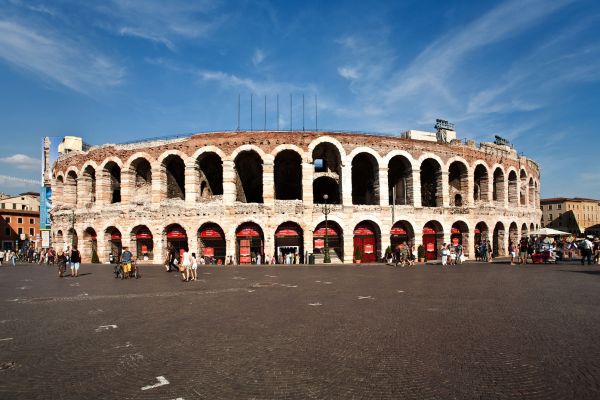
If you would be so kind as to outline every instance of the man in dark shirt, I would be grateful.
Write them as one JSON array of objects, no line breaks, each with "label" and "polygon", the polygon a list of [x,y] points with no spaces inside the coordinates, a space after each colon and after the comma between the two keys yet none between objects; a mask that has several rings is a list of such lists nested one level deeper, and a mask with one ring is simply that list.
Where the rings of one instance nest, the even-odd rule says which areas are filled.
[{"label": "man in dark shirt", "polygon": [[76,246],[73,246],[73,248],[70,255],[71,267],[71,276],[76,277],[78,276],[79,268],[80,268],[81,256]]}]

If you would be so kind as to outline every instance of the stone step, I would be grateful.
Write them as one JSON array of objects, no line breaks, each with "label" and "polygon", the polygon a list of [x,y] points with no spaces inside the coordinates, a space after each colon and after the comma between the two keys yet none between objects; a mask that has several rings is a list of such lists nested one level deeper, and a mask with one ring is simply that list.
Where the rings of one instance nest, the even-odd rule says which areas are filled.
[{"label": "stone step", "polygon": [[[343,263],[343,261],[339,259],[339,258],[335,252],[330,252],[330,260],[332,264],[339,264]],[[315,258],[315,264],[324,264],[324,255],[322,254],[314,254]]]}]

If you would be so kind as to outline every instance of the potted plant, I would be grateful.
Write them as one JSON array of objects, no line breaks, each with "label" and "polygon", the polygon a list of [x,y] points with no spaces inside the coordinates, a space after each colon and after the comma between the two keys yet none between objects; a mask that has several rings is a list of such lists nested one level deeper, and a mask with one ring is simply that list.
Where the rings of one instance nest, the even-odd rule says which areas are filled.
[{"label": "potted plant", "polygon": [[96,263],[100,263],[99,258],[97,252],[95,248],[93,248],[92,251],[91,259],[91,263],[98,264]]},{"label": "potted plant", "polygon": [[358,263],[357,264],[361,263],[362,258],[362,254],[360,250],[361,249],[357,247],[355,250],[354,255],[354,263]]},{"label": "potted plant", "polygon": [[425,256],[425,251],[423,245],[419,245],[418,248],[418,260],[421,264],[424,260]]}]

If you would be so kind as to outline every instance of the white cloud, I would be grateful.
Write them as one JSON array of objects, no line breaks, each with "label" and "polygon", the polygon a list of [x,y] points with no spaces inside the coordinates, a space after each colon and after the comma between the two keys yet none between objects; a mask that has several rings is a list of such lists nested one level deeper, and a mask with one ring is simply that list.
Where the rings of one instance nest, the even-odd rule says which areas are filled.
[{"label": "white cloud", "polygon": [[33,180],[14,177],[10,176],[0,175],[0,192],[11,192],[10,188],[11,189],[20,189],[39,190],[40,185],[40,181]]},{"label": "white cloud", "polygon": [[291,83],[274,81],[258,80],[239,76],[221,71],[200,71],[198,75],[202,81],[209,82],[214,82],[224,87],[235,88],[244,88],[253,93],[261,95],[287,94],[296,92],[315,93],[317,89],[312,85],[299,86]]},{"label": "white cloud", "polygon": [[0,20],[0,58],[17,67],[46,79],[60,84],[75,91],[88,94],[96,89],[116,86],[122,83],[124,76],[124,69],[118,66],[106,56],[98,52],[90,46],[75,41],[66,35],[61,35],[48,28],[30,25],[24,22]]},{"label": "white cloud", "polygon": [[360,76],[360,72],[359,74],[358,68],[348,67],[339,67],[337,71],[339,75],[346,79],[353,80],[358,79]]},{"label": "white cloud", "polygon": [[256,49],[254,52],[252,59],[252,64],[253,62],[254,66],[258,66],[265,58],[265,52],[260,49]]},{"label": "white cloud", "polygon": [[16,154],[11,156],[5,157],[0,157],[0,163],[9,164],[13,167],[18,169],[27,170],[41,170],[41,162],[39,159],[35,159],[26,155],[22,154]]}]

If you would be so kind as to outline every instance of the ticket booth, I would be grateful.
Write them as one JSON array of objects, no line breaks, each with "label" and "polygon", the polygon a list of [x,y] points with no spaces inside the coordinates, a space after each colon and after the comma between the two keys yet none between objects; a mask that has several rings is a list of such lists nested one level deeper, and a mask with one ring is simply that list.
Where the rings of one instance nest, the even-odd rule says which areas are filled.
[{"label": "ticket booth", "polygon": [[426,225],[423,229],[423,245],[425,252],[425,256],[426,260],[437,260],[437,245],[436,241],[438,233],[433,226]]},{"label": "ticket booth", "polygon": [[138,260],[143,260],[145,261],[153,259],[153,235],[147,227],[143,226],[135,232],[136,250],[136,256]]},{"label": "ticket booth", "polygon": [[313,252],[316,254],[324,254],[325,241],[327,232],[327,238],[330,256],[335,255],[340,261],[343,260],[343,242],[342,231],[338,224],[332,221],[328,221],[327,230],[323,221],[317,227],[313,233]]}]

